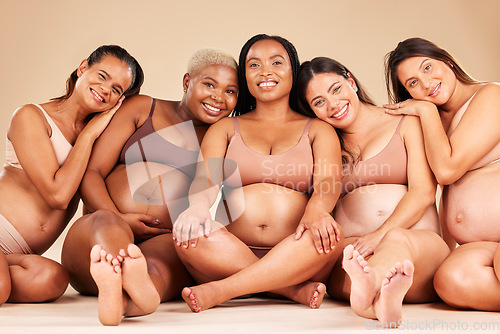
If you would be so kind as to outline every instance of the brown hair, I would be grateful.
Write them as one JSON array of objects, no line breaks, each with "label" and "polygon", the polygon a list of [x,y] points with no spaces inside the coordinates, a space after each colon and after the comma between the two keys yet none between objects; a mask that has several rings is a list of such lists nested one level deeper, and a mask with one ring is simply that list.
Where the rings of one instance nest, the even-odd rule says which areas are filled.
[{"label": "brown hair", "polygon": [[396,103],[413,98],[410,94],[399,80],[397,73],[398,67],[401,62],[412,57],[429,57],[443,62],[449,66],[454,73],[457,79],[462,82],[468,84],[478,84],[480,82],[472,78],[457,62],[447,51],[439,47],[435,44],[423,38],[410,38],[398,43],[396,48],[385,56],[385,74],[386,84],[389,100]]}]

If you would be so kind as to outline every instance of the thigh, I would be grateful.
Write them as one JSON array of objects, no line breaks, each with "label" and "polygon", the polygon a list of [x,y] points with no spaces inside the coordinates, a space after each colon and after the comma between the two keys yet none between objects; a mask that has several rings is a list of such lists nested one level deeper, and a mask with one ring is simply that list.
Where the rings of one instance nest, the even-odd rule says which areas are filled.
[{"label": "thigh", "polygon": [[43,302],[55,300],[61,296],[65,291],[67,287],[69,278],[67,273],[59,263],[53,260],[34,254],[10,254],[6,256],[9,266],[11,281],[11,294],[9,300],[11,302]]},{"label": "thigh", "polygon": [[147,261],[148,267],[148,271],[150,275],[154,275],[161,280],[163,289],[160,292],[162,302],[181,296],[180,293],[184,287],[193,285],[194,281],[177,254],[171,233],[156,236],[143,242],[138,245]]},{"label": "thigh", "polygon": [[461,245],[455,249],[439,268],[434,279],[434,285],[439,295],[444,301],[452,306],[460,308],[470,308],[491,311],[500,311],[500,283],[493,267],[494,256],[498,247],[498,243],[492,242],[474,242]]},{"label": "thigh", "polygon": [[182,247],[176,246],[176,250],[182,261],[193,277],[199,283],[204,283],[225,278],[247,267],[258,260],[257,256],[251,251],[249,247],[221,225],[217,225],[209,236],[200,238],[196,247],[190,247],[186,249]]}]

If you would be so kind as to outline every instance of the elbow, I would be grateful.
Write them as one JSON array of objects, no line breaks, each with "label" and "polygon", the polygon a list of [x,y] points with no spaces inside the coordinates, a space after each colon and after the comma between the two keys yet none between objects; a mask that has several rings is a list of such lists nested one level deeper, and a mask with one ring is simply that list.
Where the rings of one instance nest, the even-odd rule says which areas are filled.
[{"label": "elbow", "polygon": [[455,182],[460,178],[456,176],[456,172],[450,169],[445,169],[447,170],[438,170],[434,172],[436,179],[437,182],[442,185],[449,185]]},{"label": "elbow", "polygon": [[49,206],[53,209],[58,210],[66,210],[68,207],[71,200],[72,199],[68,199],[64,196],[58,195],[54,195],[49,197],[46,201]]}]

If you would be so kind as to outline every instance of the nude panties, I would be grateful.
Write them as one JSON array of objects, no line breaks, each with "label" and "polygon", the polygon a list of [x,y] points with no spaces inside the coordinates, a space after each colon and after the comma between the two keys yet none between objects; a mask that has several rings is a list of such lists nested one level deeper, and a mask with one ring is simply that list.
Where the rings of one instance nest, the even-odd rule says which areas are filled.
[{"label": "nude panties", "polygon": [[5,255],[14,254],[33,254],[33,252],[22,236],[19,233],[10,223],[4,216],[0,214],[0,249]]}]

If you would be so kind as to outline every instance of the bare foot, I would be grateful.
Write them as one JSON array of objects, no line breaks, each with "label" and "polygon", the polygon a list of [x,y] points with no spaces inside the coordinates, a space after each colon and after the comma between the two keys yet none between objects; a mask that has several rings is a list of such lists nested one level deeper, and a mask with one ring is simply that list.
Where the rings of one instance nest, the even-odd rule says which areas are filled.
[{"label": "bare foot", "polygon": [[371,307],[378,291],[376,284],[374,273],[368,265],[364,258],[356,251],[352,245],[345,246],[342,264],[342,266],[349,276],[351,281],[350,302],[352,309],[356,312],[364,311]]},{"label": "bare foot", "polygon": [[382,283],[380,291],[380,295],[374,306],[375,313],[378,320],[389,327],[398,327],[400,319],[402,319],[402,304],[404,297],[411,286],[413,282],[414,266],[410,260],[406,260],[402,263],[397,263],[390,269]]},{"label": "bare foot", "polygon": [[122,282],[121,269],[119,261],[109,254],[99,245],[94,245],[90,254],[90,272],[98,288],[98,314],[100,322],[104,325],[118,325],[121,321],[123,314],[123,303]]},{"label": "bare foot", "polygon": [[160,304],[160,296],[149,275],[146,260],[139,247],[132,243],[127,246],[127,252],[120,250],[119,255],[123,258],[122,269],[122,282],[123,288],[127,293],[134,304],[142,311],[146,314],[154,312]]},{"label": "bare foot", "polygon": [[320,282],[315,282],[308,281],[289,287],[273,291],[273,293],[277,293],[304,305],[308,306],[313,309],[320,307],[323,299],[326,292],[326,286]]},{"label": "bare foot", "polygon": [[183,299],[188,305],[193,312],[200,312],[220,304],[228,300],[222,297],[224,290],[217,290],[217,285],[212,282],[211,283],[207,283],[193,287],[187,287],[183,289],[181,294]]}]

